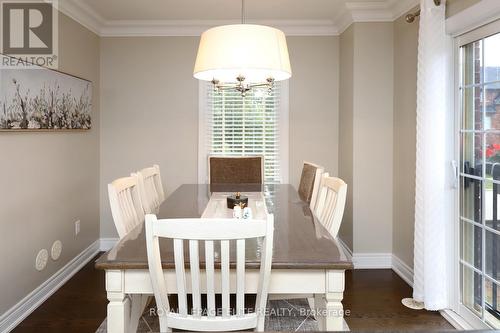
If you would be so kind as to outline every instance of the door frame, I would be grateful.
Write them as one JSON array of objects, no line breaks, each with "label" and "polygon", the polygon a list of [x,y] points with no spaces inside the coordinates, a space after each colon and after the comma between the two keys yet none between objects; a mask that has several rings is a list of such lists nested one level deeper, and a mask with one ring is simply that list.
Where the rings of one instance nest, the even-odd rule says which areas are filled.
[{"label": "door frame", "polygon": [[[453,268],[450,273],[451,286],[449,292],[451,306],[453,311],[465,321],[461,326],[466,329],[491,329],[492,327],[485,322],[465,306],[461,303],[460,268],[460,167],[460,147],[461,143],[460,130],[462,115],[462,101],[460,89],[460,77],[461,73],[460,60],[460,48],[465,45],[498,33],[500,33],[500,20],[498,20],[458,36],[454,36],[453,45],[453,71],[454,75],[453,94],[454,129],[455,167],[455,188],[453,222],[453,232],[449,233],[453,239],[451,240],[453,255]],[[485,203],[483,199],[482,206],[483,213]],[[483,299],[485,290],[483,285]]]}]

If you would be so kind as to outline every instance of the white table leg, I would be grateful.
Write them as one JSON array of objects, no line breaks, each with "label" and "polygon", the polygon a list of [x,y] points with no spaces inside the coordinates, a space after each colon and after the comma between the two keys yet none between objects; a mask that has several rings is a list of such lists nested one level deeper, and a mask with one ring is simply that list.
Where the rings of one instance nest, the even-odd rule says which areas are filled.
[{"label": "white table leg", "polygon": [[129,326],[131,310],[130,298],[124,293],[124,272],[120,270],[106,270],[106,285],[107,297],[109,301],[107,308],[107,333],[129,333]]},{"label": "white table leg", "polygon": [[316,312],[316,318],[318,321],[319,329],[323,331],[342,331],[346,329],[344,318],[344,312],[342,303],[344,288],[344,271],[326,271],[326,290],[325,294],[315,294],[314,301]]},{"label": "white table leg", "polygon": [[107,293],[109,302],[107,308],[107,333],[124,333],[128,332],[129,328],[130,312],[130,299],[123,293],[109,292]]}]

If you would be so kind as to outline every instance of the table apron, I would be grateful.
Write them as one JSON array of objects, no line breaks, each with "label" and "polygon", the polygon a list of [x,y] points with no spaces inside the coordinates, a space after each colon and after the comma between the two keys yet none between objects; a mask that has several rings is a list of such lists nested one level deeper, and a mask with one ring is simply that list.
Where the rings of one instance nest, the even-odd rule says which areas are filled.
[{"label": "table apron", "polygon": [[[344,270],[327,270],[321,269],[317,270],[307,269],[276,269],[272,270],[269,288],[269,294],[309,294],[326,293],[334,291],[343,291],[344,283],[343,278],[344,274]],[[108,293],[141,294],[153,294],[149,270],[129,269],[127,270],[106,270],[106,289]],[[254,269],[252,270],[247,270],[245,276],[245,293],[257,293],[259,274],[258,270]],[[168,293],[176,294],[176,277],[174,268],[169,270],[164,270],[164,274]],[[230,275],[230,283],[231,293],[236,293],[236,274],[235,270],[231,270]],[[215,274],[215,292],[220,293],[221,282],[220,271]],[[203,294],[206,290],[206,277],[203,271],[200,272],[201,290]],[[191,279],[188,269],[186,272],[186,284],[187,292],[191,292]],[[341,277],[340,281],[332,281],[337,279]],[[334,290],[329,290],[334,286]]]}]

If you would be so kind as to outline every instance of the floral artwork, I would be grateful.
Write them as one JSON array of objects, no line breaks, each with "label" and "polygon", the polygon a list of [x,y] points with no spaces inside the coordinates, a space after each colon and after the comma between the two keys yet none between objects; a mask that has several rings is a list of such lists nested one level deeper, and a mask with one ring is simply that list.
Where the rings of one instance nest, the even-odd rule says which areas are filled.
[{"label": "floral artwork", "polygon": [[4,67],[0,68],[0,130],[4,131],[13,130],[79,130],[91,128],[92,90],[92,85],[89,81],[56,71],[37,66],[21,67],[22,68]]}]

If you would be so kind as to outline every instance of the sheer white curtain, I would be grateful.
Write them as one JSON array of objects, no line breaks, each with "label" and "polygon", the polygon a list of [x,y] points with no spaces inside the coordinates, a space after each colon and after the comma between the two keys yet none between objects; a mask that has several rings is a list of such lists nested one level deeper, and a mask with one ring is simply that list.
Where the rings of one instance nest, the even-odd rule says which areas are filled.
[{"label": "sheer white curtain", "polygon": [[418,53],[417,112],[416,196],[415,209],[414,282],[413,299],[424,303],[424,307],[429,310],[439,310],[449,307],[448,295],[449,279],[448,270],[451,260],[448,249],[449,244],[448,239],[452,203],[451,196],[450,165],[452,157],[450,152],[453,146],[453,126],[453,117],[450,117],[449,106],[451,101],[449,90],[453,83],[450,64],[452,48],[451,40],[445,33],[445,0],[438,6],[431,0],[421,0],[420,6],[421,10]]}]

